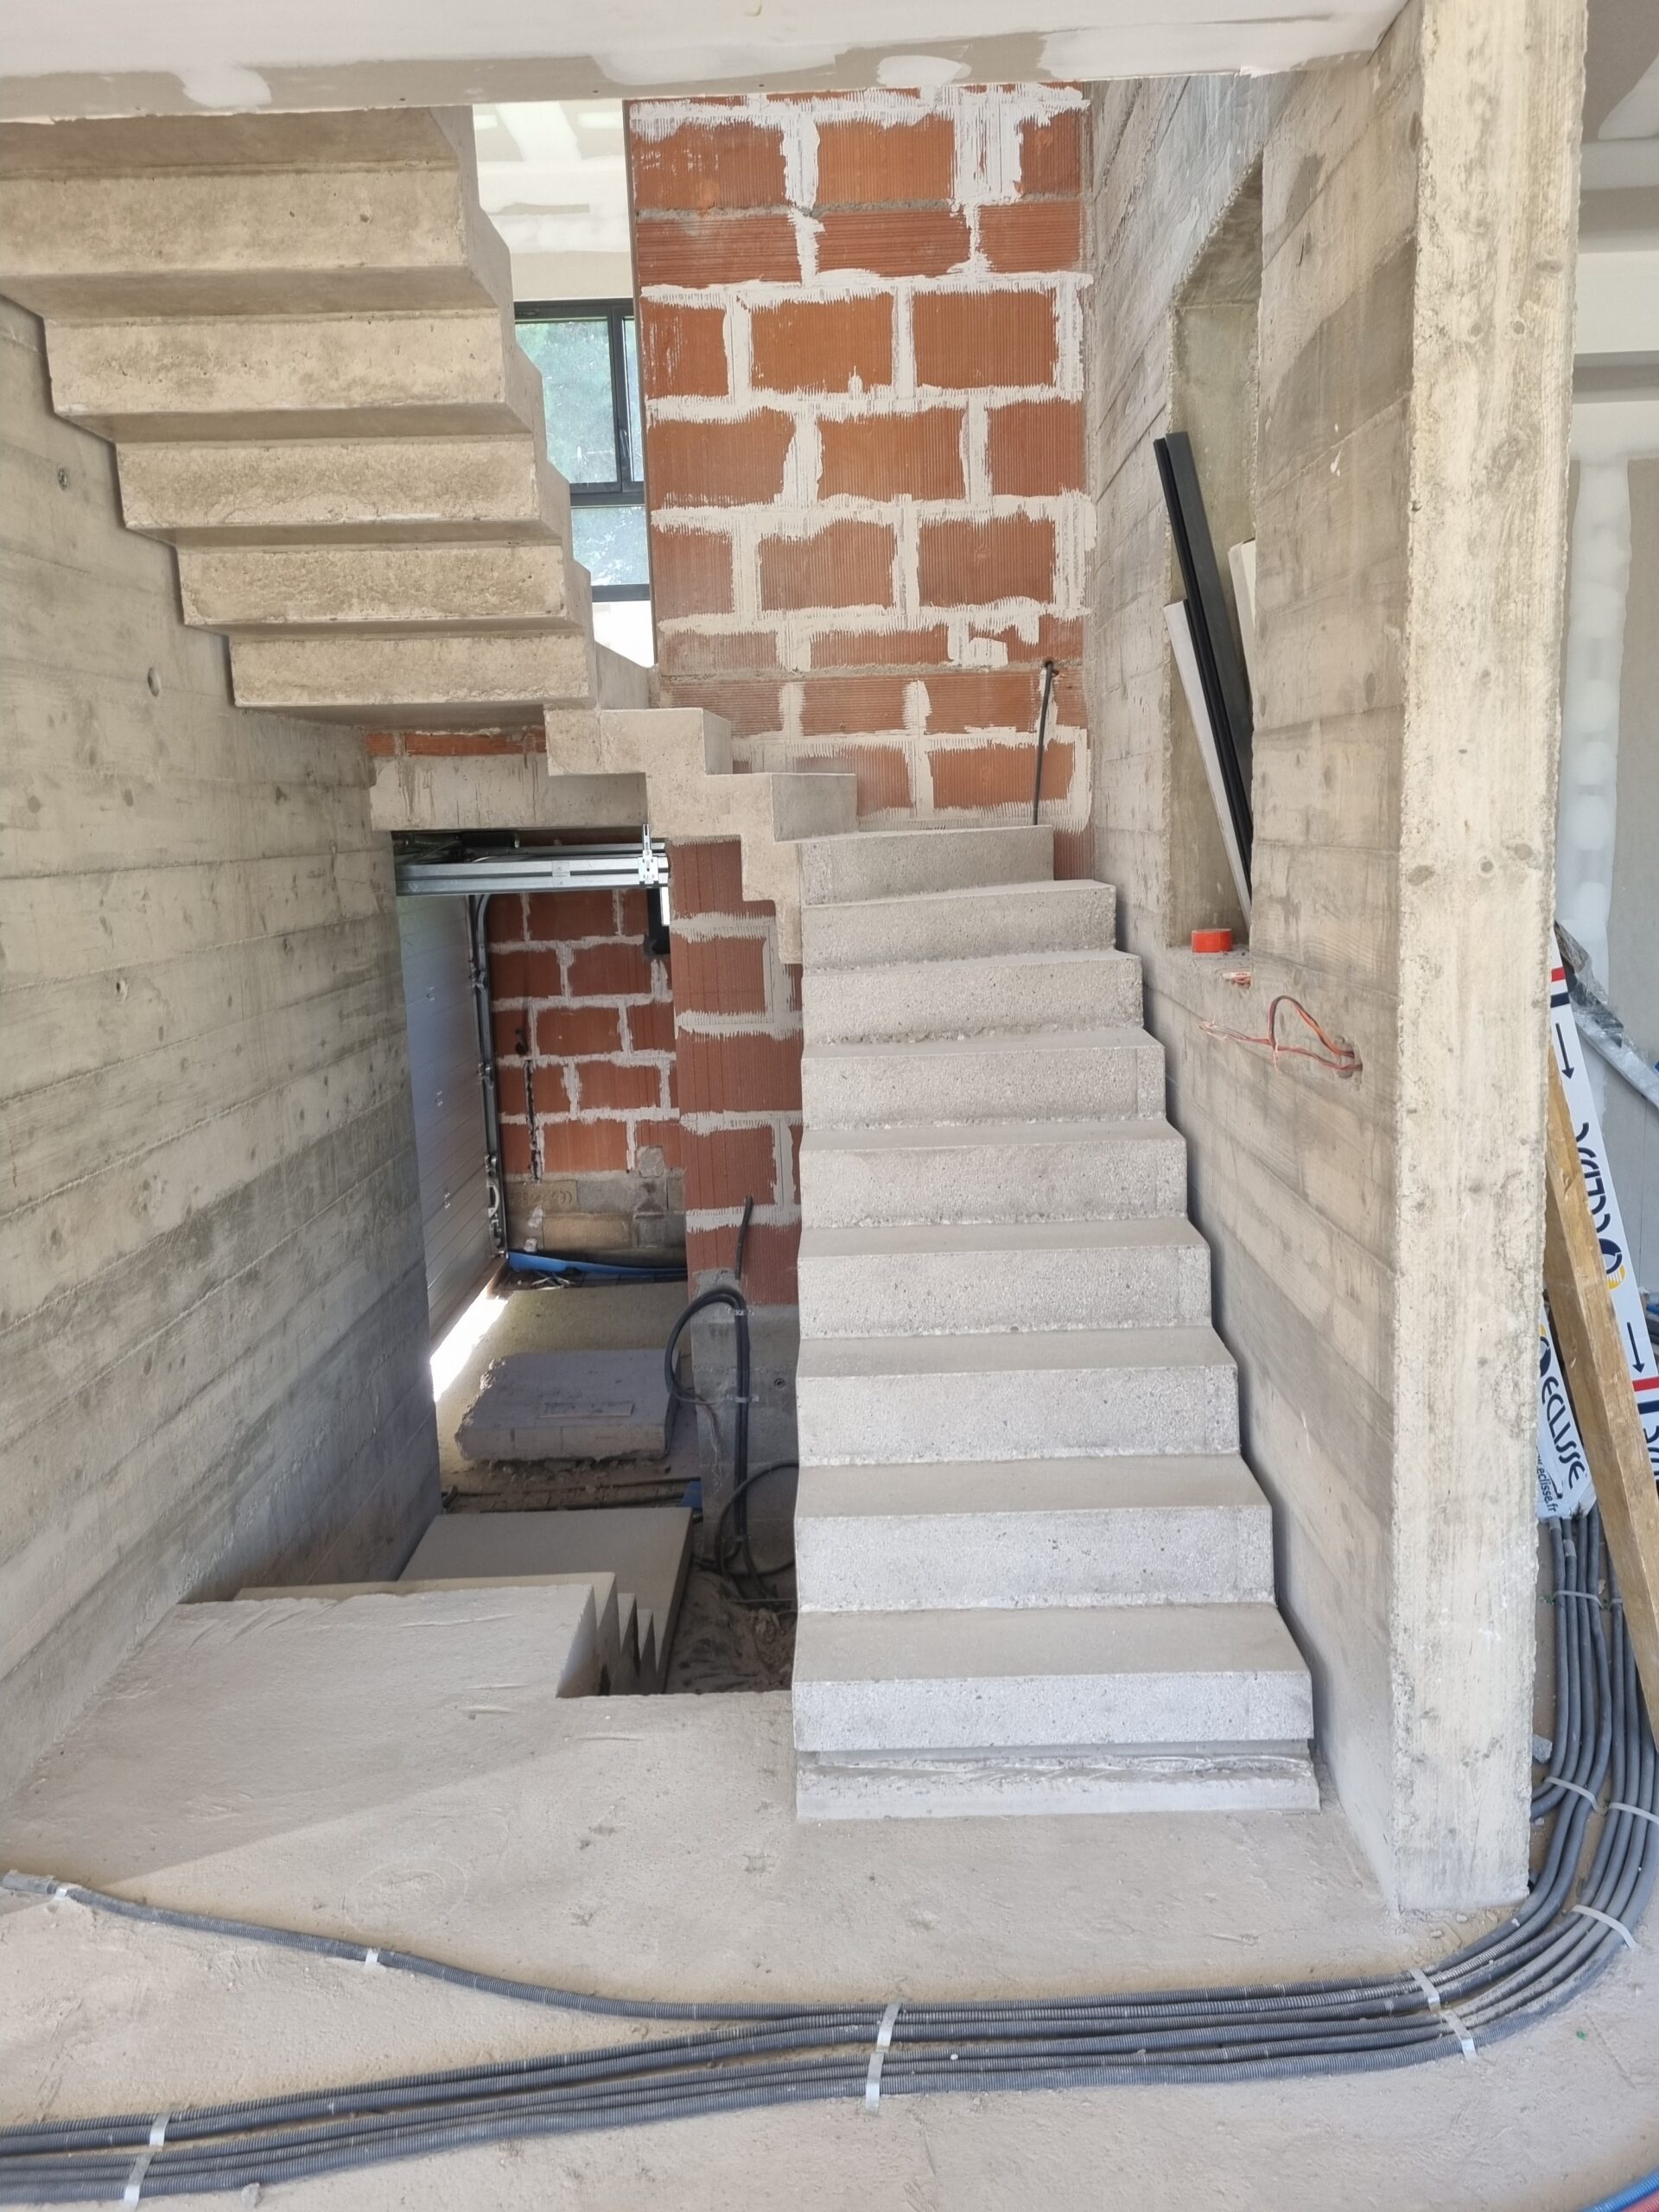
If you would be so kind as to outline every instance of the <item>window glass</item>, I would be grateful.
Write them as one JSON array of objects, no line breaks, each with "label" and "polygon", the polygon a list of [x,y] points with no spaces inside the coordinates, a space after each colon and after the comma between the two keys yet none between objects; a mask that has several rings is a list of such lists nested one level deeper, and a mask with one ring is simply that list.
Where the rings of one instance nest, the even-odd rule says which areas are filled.
[{"label": "window glass", "polygon": [[518,341],[541,372],[543,383],[548,451],[552,463],[571,484],[615,482],[618,474],[607,323],[603,318],[518,322]]},{"label": "window glass", "polygon": [[623,322],[624,353],[626,367],[627,398],[631,472],[635,480],[642,480],[644,474],[644,448],[639,361],[635,320],[630,315]]},{"label": "window glass", "polygon": [[623,506],[582,505],[572,508],[575,557],[588,570],[594,586],[647,586],[646,512],[641,505]]}]

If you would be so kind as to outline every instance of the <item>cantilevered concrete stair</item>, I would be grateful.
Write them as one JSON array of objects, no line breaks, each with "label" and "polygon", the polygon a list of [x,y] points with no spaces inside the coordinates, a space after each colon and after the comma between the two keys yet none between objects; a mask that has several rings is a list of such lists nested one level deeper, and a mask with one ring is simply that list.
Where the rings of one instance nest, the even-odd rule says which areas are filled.
[{"label": "cantilevered concrete stair", "polygon": [[1114,893],[1102,883],[1052,881],[1051,833],[1022,829],[877,833],[804,848],[804,1035],[797,1553],[800,1608],[793,1690],[799,1811],[809,1816],[1314,1807],[1310,1679],[1274,1605],[1269,1507],[1239,1453],[1236,1372],[1210,1322],[1209,1251],[1185,1217],[1185,1145],[1165,1118],[1162,1049],[1142,1027],[1139,962],[1114,949]]},{"label": "cantilevered concrete stair", "polygon": [[[44,317],[54,404],[60,416],[115,442],[126,523],[176,546],[184,620],[225,634],[238,704],[391,731],[525,729],[543,734],[549,772],[594,779],[593,817],[614,823],[645,819],[664,836],[741,836],[749,896],[778,898],[786,957],[799,926],[796,838],[855,826],[854,778],[776,774],[737,794],[726,727],[709,715],[652,713],[646,671],[594,642],[588,575],[572,556],[569,488],[546,460],[541,377],[516,342],[508,251],[479,207],[470,112],[410,111],[161,118],[0,127],[0,292]],[[385,763],[374,813],[386,829],[560,827],[548,781],[523,755],[487,762]]]}]

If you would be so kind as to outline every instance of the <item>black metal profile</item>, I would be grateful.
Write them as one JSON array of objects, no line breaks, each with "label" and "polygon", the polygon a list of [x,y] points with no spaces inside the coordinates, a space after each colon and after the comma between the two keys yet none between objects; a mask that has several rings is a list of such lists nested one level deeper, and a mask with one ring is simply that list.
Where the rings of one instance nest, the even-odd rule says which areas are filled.
[{"label": "black metal profile", "polygon": [[[636,306],[631,298],[604,300],[565,300],[517,302],[514,320],[522,323],[559,321],[605,322],[610,372],[614,474],[611,480],[569,484],[572,507],[636,506],[644,505],[643,455],[634,454],[628,402],[627,353],[629,340],[624,326],[634,320]],[[645,601],[651,596],[648,584],[594,585],[590,594],[595,602]]]},{"label": "black metal profile", "polygon": [[1046,736],[1046,728],[1056,673],[1056,664],[1051,657],[1042,662],[1043,677],[1036,749],[1032,820],[1033,826],[1039,823]]},{"label": "black metal profile", "polygon": [[1249,689],[1227,607],[1190,441],[1185,432],[1174,431],[1153,443],[1184,587],[1202,691],[1212,728],[1224,787],[1247,884],[1249,880],[1253,830],[1251,799],[1253,717]]}]

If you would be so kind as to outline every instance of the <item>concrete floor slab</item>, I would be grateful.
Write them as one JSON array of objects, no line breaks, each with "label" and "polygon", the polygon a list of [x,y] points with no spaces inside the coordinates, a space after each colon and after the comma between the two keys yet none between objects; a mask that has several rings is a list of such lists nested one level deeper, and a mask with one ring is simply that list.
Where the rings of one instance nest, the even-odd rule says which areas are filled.
[{"label": "concrete floor slab", "polygon": [[487,1368],[477,1395],[458,1425],[457,1443],[469,1459],[480,1461],[608,1459],[665,1451],[669,1401],[662,1356],[649,1351],[523,1351],[498,1358]]},{"label": "concrete floor slab", "polygon": [[[465,1723],[436,1663],[407,1670],[398,1700],[370,1719],[350,1700],[330,1706],[337,1751],[320,1774],[277,1675],[236,1709],[257,1751],[238,1778],[224,1739],[200,1732],[202,1687],[163,1686],[141,1732],[126,1700],[105,1697],[0,1814],[0,1845],[10,1862],[165,1902],[407,1945],[506,1972],[666,1995],[819,1997],[1063,1991],[1286,1977],[1426,1962],[1475,1932],[1475,1922],[1389,1915],[1338,1813],[885,1824],[796,1822],[785,1696],[580,1701],[500,1697]],[[263,2202],[327,2212],[499,2212],[544,2202],[597,2212],[810,2205],[814,2212],[1007,2212],[1033,2205],[1165,2212],[1193,2204],[1243,2212],[1569,2212],[1659,2161],[1659,2005],[1649,1950],[1623,1956],[1579,2005],[1477,2057],[1340,2081],[885,2101],[880,2113],[810,2106],[597,2136],[494,2147],[266,2193]],[[548,2049],[615,2031],[460,1991],[92,1916],[67,1903],[0,1902],[0,2106],[9,2117],[154,2106]]]}]

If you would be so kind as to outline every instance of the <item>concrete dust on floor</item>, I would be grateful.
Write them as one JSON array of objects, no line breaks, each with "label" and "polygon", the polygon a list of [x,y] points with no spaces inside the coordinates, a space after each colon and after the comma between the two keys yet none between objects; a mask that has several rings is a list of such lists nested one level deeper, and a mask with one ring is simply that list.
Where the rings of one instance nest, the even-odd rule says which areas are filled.
[{"label": "concrete dust on floor", "polygon": [[796,1624],[792,1610],[748,1605],[736,1596],[730,1583],[702,1561],[694,1561],[687,1581],[664,1688],[668,1694],[784,1690],[790,1685]]},{"label": "concrete dust on floor", "polygon": [[[495,1693],[433,1642],[410,1653],[393,1706],[344,1681],[310,1694],[203,1622],[201,1634],[137,1657],[0,1815],[8,1863],[173,1905],[329,1933],[571,1986],[682,1999],[1024,1995],[1282,1980],[1427,1965],[1479,1931],[1476,1918],[1391,1915],[1338,1812],[802,1824],[795,1819],[789,1701],[780,1695],[584,1700]],[[264,2202],[325,2212],[501,2212],[554,2202],[582,2212],[722,2212],[734,2202],[823,2212],[1014,2212],[1075,2206],[1123,2212],[1571,2212],[1659,2161],[1659,1998],[1648,1948],[1624,1955],[1568,2009],[1478,2053],[1390,2073],[1265,2082],[915,2098],[778,2108],[562,2139],[527,2139],[266,2191]],[[627,2038],[630,2028],[223,1939],[98,1917],[63,1900],[0,1901],[0,2105],[10,2120],[188,2105]]]}]

